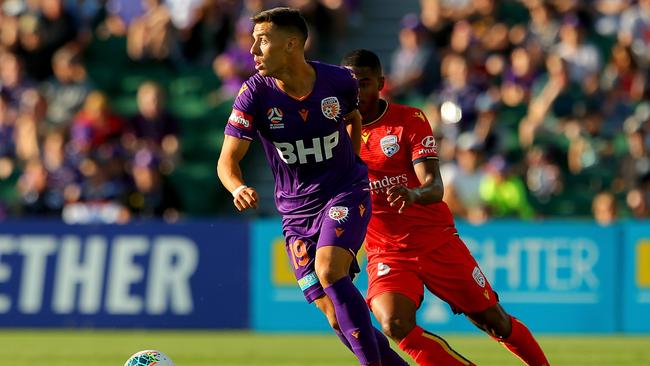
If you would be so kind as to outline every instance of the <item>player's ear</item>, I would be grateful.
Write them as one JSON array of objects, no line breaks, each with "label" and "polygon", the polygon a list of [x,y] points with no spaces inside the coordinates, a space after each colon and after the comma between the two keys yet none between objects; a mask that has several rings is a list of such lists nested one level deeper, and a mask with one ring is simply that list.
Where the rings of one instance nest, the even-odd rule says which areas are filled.
[{"label": "player's ear", "polygon": [[381,91],[382,91],[385,85],[385,78],[384,76],[380,76],[378,79],[378,90]]},{"label": "player's ear", "polygon": [[291,53],[295,52],[298,46],[298,41],[297,37],[293,36],[291,36],[287,38],[286,47],[285,49],[287,53]]}]

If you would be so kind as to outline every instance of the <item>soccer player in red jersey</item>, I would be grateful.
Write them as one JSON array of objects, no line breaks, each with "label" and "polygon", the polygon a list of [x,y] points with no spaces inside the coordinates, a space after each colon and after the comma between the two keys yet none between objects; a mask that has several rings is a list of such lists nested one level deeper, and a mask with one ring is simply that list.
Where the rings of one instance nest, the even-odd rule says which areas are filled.
[{"label": "soccer player in red jersey", "polygon": [[384,332],[420,365],[473,365],[473,363],[451,349],[445,340],[420,328],[416,323],[416,312],[423,298],[423,286],[448,303],[456,313],[463,313],[476,325],[505,346],[529,366],[549,366],[546,357],[531,333],[523,323],[505,312],[499,303],[496,294],[467,248],[458,235],[451,212],[443,201],[443,185],[439,169],[436,143],[427,119],[419,109],[387,102],[378,96],[384,84],[379,58],[368,50],[356,50],[345,56],[341,64],[351,69],[360,83],[359,108],[363,118],[361,156],[368,166],[373,210],[366,237],[369,281],[367,301]]}]

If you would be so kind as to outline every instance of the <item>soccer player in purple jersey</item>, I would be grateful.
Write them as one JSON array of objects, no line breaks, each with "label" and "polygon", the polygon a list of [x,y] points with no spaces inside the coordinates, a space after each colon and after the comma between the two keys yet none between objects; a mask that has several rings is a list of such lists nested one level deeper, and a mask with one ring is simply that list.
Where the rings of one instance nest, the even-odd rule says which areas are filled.
[{"label": "soccer player in purple jersey", "polygon": [[408,366],[391,348],[385,336],[373,326],[363,297],[352,282],[352,277],[360,270],[355,256],[362,244],[371,212],[366,165],[359,159],[361,117],[357,109],[358,86],[350,71],[338,66],[305,60],[304,47],[308,35],[306,22],[297,9],[276,8],[259,13],[252,18],[254,43],[251,50],[258,73],[244,83],[236,99],[227,125],[217,171],[221,182],[233,194],[235,207],[240,211],[258,207],[258,196],[255,189],[244,184],[240,163],[255,136],[259,136],[275,179],[275,203],[281,215],[287,250],[294,273],[307,301],[316,305],[322,311],[341,340],[357,357],[361,365]]}]

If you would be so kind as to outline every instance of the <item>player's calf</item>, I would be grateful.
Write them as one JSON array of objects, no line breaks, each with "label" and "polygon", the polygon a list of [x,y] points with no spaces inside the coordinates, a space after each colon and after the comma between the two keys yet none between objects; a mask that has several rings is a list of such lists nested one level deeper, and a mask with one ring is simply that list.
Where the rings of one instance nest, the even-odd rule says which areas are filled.
[{"label": "player's calf", "polygon": [[[373,327],[373,328],[381,359],[382,366],[408,366],[408,363],[403,359],[391,348],[388,340],[381,331]],[[330,325],[340,340],[348,349],[352,350],[352,346],[341,330],[336,317],[334,306],[331,301],[326,295],[313,301],[316,305],[326,316]]]},{"label": "player's calf", "polygon": [[480,313],[468,315],[471,321],[486,332],[493,338],[504,345],[507,349],[517,356],[529,366],[548,366],[550,365],[543,351],[528,328],[519,320],[506,313],[500,305],[496,305]]},{"label": "player's calf", "polygon": [[504,339],[510,336],[512,329],[512,325],[510,317],[498,303],[493,306],[480,313],[468,314],[468,318],[478,327],[493,337],[497,338]]}]

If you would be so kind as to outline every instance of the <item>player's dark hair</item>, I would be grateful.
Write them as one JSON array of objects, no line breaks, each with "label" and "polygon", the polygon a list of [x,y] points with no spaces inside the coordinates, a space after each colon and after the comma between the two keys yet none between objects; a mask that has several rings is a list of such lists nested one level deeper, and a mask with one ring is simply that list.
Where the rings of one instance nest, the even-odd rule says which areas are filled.
[{"label": "player's dark hair", "polygon": [[278,7],[263,11],[252,17],[251,16],[251,21],[256,24],[269,22],[280,28],[299,34],[302,38],[303,42],[305,42],[308,36],[308,31],[307,22],[301,14],[299,10],[287,7]]},{"label": "player's dark hair", "polygon": [[380,60],[378,56],[374,52],[364,49],[358,49],[350,52],[344,56],[341,62],[341,66],[348,67],[365,67],[369,68],[373,72],[380,76],[382,75],[382,68]]}]

